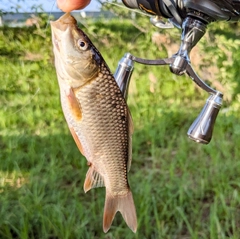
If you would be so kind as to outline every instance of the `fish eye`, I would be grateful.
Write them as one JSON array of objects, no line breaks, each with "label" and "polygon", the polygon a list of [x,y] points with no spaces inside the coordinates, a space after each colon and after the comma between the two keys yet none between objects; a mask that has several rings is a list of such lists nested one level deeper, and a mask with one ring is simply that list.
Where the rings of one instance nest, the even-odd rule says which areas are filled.
[{"label": "fish eye", "polygon": [[81,39],[79,39],[77,43],[77,44],[81,50],[86,50],[88,48],[88,44],[84,41]]}]

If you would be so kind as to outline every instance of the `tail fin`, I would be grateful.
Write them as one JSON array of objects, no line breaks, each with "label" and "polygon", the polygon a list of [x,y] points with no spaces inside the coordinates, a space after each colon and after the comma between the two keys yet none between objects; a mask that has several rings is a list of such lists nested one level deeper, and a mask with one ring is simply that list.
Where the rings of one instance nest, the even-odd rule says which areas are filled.
[{"label": "tail fin", "polygon": [[127,195],[122,196],[118,196],[112,197],[106,190],[106,195],[104,211],[103,224],[103,229],[105,233],[109,230],[113,220],[117,211],[120,211],[125,221],[129,227],[133,232],[136,232],[137,228],[137,222],[136,211],[131,191],[129,191]]}]

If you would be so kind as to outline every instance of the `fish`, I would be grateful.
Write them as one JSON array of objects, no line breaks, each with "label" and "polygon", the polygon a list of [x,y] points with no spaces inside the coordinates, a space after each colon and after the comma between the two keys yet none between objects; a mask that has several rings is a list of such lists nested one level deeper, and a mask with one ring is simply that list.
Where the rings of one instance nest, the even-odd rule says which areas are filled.
[{"label": "fish", "polygon": [[84,189],[85,193],[93,188],[100,187],[105,187],[106,192],[103,219],[103,230],[105,233],[110,229],[116,213],[120,212],[129,228],[135,233],[137,229],[137,215],[132,193],[128,181],[128,173],[131,167],[132,155],[132,144],[133,124],[131,114],[125,99],[110,70],[101,54],[93,44],[86,34],[78,27],[76,19],[69,13],[66,13],[55,21],[51,21],[51,26],[53,50],[55,61],[55,65],[58,81],[62,110],[71,133],[76,144],[82,155],[86,158],[89,168],[86,174],[84,185]]}]

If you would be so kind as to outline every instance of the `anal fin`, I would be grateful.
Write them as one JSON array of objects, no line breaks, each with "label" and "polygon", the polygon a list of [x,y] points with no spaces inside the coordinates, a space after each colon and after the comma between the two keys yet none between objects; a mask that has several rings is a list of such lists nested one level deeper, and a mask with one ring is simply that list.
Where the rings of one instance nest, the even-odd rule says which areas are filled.
[{"label": "anal fin", "polygon": [[88,172],[87,172],[84,184],[84,191],[85,193],[91,189],[94,188],[99,187],[103,187],[105,186],[103,177],[95,170],[94,169],[92,166],[90,166]]}]

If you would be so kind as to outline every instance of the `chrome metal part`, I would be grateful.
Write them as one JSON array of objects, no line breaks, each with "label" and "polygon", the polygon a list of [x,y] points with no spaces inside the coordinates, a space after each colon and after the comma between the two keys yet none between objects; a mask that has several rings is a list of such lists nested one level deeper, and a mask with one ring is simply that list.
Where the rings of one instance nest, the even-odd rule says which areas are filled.
[{"label": "chrome metal part", "polygon": [[158,59],[154,60],[148,59],[139,58],[134,56],[132,56],[133,61],[134,61],[141,64],[148,65],[170,65],[168,64],[172,63],[173,59],[172,58]]},{"label": "chrome metal part", "polygon": [[187,133],[189,138],[193,140],[198,143],[207,144],[211,141],[213,131],[216,118],[221,107],[223,94],[221,92],[217,92],[217,93],[212,95],[208,98],[206,103],[199,115],[190,127]]},{"label": "chrome metal part", "polygon": [[130,53],[126,53],[123,58],[119,61],[118,66],[114,75],[116,81],[119,87],[122,92],[124,98],[127,99],[128,89],[129,84],[130,80],[134,67],[134,63],[132,59],[132,55]]},{"label": "chrome metal part", "polygon": [[212,94],[216,94],[218,92],[209,86],[202,80],[201,79],[195,72],[189,63],[186,68],[186,72],[193,81],[201,88],[205,91]]},{"label": "chrome metal part", "polygon": [[[199,143],[208,144],[211,139],[215,121],[222,104],[222,99],[223,95],[221,92],[217,91],[209,86],[196,74],[191,65],[189,55],[192,49],[198,42],[204,34],[206,29],[207,23],[195,18],[189,16],[184,19],[182,26],[181,44],[178,52],[169,58],[152,60],[139,58],[134,56],[129,53],[125,54],[123,58],[120,61],[117,69],[115,74],[115,78],[126,100],[129,82],[132,74],[133,68],[133,62],[148,65],[169,65],[171,72],[175,74],[180,75],[187,73],[190,78],[202,89],[207,92],[211,94],[201,112],[197,118],[191,126],[188,131],[188,136],[193,140]],[[159,18],[154,17],[152,21],[155,20],[154,24],[161,23]]]},{"label": "chrome metal part", "polygon": [[155,16],[150,18],[150,22],[156,27],[163,29],[175,28],[174,27],[174,26],[172,22],[168,21],[163,21],[163,18],[159,16]]}]

